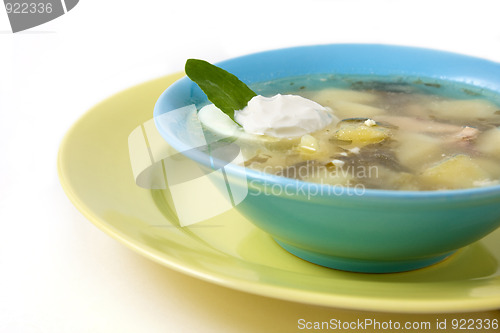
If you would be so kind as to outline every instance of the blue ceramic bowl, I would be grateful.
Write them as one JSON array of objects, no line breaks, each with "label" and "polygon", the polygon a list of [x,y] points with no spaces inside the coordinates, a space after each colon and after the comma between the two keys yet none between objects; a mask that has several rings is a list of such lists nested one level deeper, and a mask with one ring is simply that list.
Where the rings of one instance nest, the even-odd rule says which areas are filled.
[{"label": "blue ceramic bowl", "polygon": [[[226,180],[233,190],[246,188],[248,194],[236,208],[258,227],[270,234],[284,249],[297,256],[313,263],[343,270],[363,272],[399,272],[424,267],[438,262],[459,249],[480,239],[500,226],[500,186],[450,191],[423,191],[359,190],[298,181],[247,169],[234,163],[224,166]],[[500,93],[500,64],[472,57],[434,50],[398,46],[359,44],[334,44],[289,48],[258,53],[232,59],[217,64],[249,84],[305,74],[338,74],[402,76],[444,80],[470,84]],[[155,117],[190,104],[201,105],[207,102],[207,98],[194,82],[184,77],[168,88],[159,98],[154,111]],[[166,141],[180,152],[191,152],[188,156],[209,168],[215,166],[204,152],[193,150],[196,141],[188,135],[191,118],[183,117],[169,122],[157,122],[157,128]]]}]

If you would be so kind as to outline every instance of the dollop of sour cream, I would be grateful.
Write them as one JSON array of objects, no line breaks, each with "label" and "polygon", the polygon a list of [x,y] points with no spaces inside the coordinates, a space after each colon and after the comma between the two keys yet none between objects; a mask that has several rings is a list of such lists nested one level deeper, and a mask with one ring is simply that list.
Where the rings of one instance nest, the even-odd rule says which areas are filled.
[{"label": "dollop of sour cream", "polygon": [[244,109],[235,111],[235,119],[243,128],[245,132],[260,135],[266,135],[279,138],[292,137],[297,137],[320,130],[330,124],[336,118],[330,110],[313,101],[297,95],[284,95],[278,94],[271,97],[266,97],[259,95],[253,97]]}]

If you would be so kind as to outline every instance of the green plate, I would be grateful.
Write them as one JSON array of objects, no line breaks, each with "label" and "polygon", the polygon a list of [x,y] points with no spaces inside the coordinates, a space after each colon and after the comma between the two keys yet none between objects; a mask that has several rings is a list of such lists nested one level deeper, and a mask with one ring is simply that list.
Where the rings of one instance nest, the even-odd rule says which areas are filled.
[{"label": "green plate", "polygon": [[[394,274],[367,274],[344,272],[318,266],[299,259],[283,250],[266,234],[255,227],[234,209],[200,223],[183,228],[179,226],[162,190],[148,190],[136,186],[130,165],[127,138],[135,128],[151,118],[156,100],[166,87],[182,75],[176,74],[148,82],[124,91],[100,103],[83,116],[70,130],[61,144],[58,165],[61,182],[69,198],[86,217],[105,232],[141,254],[175,270],[224,286],[265,296],[306,303],[351,309],[414,313],[478,311],[500,308],[500,229],[473,245],[459,251],[443,262],[420,270]],[[212,189],[200,187],[198,191],[205,191],[208,198]]]}]

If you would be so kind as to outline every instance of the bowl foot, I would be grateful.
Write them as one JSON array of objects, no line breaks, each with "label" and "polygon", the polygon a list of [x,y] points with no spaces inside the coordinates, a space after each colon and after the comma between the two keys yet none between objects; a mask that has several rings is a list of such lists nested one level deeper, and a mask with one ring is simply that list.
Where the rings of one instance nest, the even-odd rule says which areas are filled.
[{"label": "bowl foot", "polygon": [[371,273],[393,273],[413,270],[429,266],[439,262],[451,255],[454,251],[441,255],[424,259],[393,261],[364,260],[349,258],[331,256],[304,250],[277,240],[275,241],[288,252],[300,258],[315,264],[335,269],[354,272]]}]

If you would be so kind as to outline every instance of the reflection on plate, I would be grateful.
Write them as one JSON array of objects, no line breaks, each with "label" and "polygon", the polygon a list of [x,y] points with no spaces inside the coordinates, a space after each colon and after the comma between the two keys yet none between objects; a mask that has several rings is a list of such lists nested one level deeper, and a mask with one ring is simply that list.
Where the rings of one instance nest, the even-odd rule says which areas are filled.
[{"label": "reflection on plate", "polygon": [[[202,279],[232,288],[265,296],[306,303],[352,309],[397,312],[444,312],[477,311],[500,308],[500,229],[473,245],[459,251],[443,262],[424,269],[394,274],[365,274],[344,272],[321,267],[299,259],[280,248],[268,235],[254,227],[234,209],[200,223],[181,228],[169,203],[168,191],[143,189],[135,185],[130,165],[127,138],[132,130],[152,117],[154,103],[163,90],[181,75],[176,74],[148,82],[124,91],[99,104],[82,117],[68,133],[61,146],[59,156],[59,175],[66,193],[78,209],[96,225],[113,237],[145,256],[171,268]],[[209,196],[211,188],[198,188]]]}]

